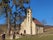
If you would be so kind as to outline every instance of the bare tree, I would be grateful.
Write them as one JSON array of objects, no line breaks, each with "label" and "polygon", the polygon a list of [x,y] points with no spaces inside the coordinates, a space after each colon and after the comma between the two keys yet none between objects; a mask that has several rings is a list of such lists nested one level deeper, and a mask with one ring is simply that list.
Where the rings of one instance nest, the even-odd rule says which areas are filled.
[{"label": "bare tree", "polygon": [[[11,26],[11,15],[13,17],[14,21],[13,20],[14,26],[14,31],[16,28],[16,21],[20,18],[21,21],[22,16],[20,15],[25,14],[26,16],[26,8],[28,8],[23,5],[25,4],[29,4],[30,0],[12,0],[11,1],[13,1],[13,5],[17,6],[16,7],[16,13],[15,11],[12,15],[12,10],[11,9],[13,8],[10,8],[8,3],[10,3],[10,1],[11,0],[2,0],[2,2],[0,2],[0,6],[1,6],[6,10],[4,11],[6,16],[5,15],[6,19],[7,22],[5,23],[7,23],[8,31],[9,35],[10,34]],[[12,7],[13,7],[13,6],[12,5]],[[9,12],[11,13],[8,13]],[[24,12],[24,13],[23,14],[23,12]]]},{"label": "bare tree", "polygon": [[47,23],[46,19],[43,19],[42,22],[43,25],[46,25]]},{"label": "bare tree", "polygon": [[2,0],[2,3],[1,1],[0,6],[4,7],[2,8],[5,9],[4,14],[5,12],[7,23],[8,28],[8,32],[9,34],[10,26],[10,15],[8,15],[8,11],[9,13],[11,11],[8,4],[10,1],[8,0]]}]

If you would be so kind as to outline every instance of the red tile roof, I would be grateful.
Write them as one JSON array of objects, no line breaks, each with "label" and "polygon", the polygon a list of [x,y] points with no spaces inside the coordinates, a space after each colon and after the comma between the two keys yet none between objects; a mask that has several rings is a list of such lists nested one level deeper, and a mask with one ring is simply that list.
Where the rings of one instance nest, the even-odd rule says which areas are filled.
[{"label": "red tile roof", "polygon": [[42,25],[41,22],[40,23],[37,19],[33,18],[34,23],[37,25]]}]

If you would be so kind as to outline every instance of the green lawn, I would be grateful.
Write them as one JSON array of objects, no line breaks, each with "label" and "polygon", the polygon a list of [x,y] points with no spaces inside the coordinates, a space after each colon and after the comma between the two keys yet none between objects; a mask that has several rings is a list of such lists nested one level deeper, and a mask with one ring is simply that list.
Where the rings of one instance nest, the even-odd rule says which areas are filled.
[{"label": "green lawn", "polygon": [[[20,38],[14,40],[53,40],[53,32],[52,34],[50,33],[43,33],[45,34],[41,34],[32,36],[27,35],[29,36],[23,36]],[[8,40],[10,40],[9,38]]]},{"label": "green lawn", "polygon": [[[14,40],[53,40],[53,30],[49,30],[49,31],[43,34],[41,34],[33,36],[22,36],[21,38],[17,39]],[[4,27],[4,30],[3,27],[0,27],[0,29],[1,29],[5,31],[5,33],[7,29]],[[1,38],[0,36],[0,40],[3,40]],[[5,40],[9,40],[11,39],[7,39]],[[49,35],[48,36],[48,34],[49,34]],[[51,35],[50,36],[50,34],[51,34]]]},{"label": "green lawn", "polygon": [[[23,36],[20,38],[14,40],[53,40],[53,34],[47,34],[46,32],[45,34],[39,34],[39,35],[35,35],[35,36]],[[10,40],[10,39],[6,39],[6,40]],[[0,37],[0,38],[2,38]],[[0,39],[0,40],[2,40]]]},{"label": "green lawn", "polygon": [[37,36],[25,36],[21,38],[15,40],[53,40],[53,35],[42,35],[44,36],[37,35],[39,36],[35,35]]}]

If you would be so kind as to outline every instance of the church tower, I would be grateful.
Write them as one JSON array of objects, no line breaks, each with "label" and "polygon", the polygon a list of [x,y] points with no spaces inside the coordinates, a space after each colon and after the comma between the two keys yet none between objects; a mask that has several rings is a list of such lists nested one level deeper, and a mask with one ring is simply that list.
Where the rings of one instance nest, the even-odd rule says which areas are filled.
[{"label": "church tower", "polygon": [[30,8],[27,8],[27,12],[26,10],[27,14],[26,21],[26,31],[27,29],[26,34],[32,34],[32,12]]}]

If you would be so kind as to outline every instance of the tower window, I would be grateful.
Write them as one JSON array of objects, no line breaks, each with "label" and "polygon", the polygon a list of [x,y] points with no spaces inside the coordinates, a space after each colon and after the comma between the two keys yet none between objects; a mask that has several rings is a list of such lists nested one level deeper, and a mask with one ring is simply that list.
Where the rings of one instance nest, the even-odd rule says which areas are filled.
[{"label": "tower window", "polygon": [[29,13],[29,11],[26,12]]}]

